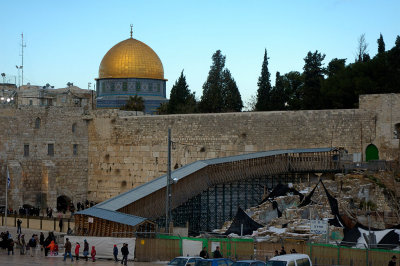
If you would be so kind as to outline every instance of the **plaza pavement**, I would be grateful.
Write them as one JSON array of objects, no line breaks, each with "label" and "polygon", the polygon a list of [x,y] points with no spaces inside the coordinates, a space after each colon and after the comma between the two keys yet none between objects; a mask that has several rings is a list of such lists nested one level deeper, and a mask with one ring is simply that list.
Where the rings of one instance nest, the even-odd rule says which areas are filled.
[{"label": "plaza pavement", "polygon": [[[37,256],[32,257],[29,255],[19,255],[19,249],[14,249],[14,255],[7,255],[7,251],[0,249],[0,265],[13,265],[17,266],[28,265],[50,265],[55,266],[64,265],[94,265],[98,266],[109,265],[121,265],[120,262],[115,262],[112,260],[99,259],[94,262],[90,260],[86,261],[82,258],[77,261],[74,259],[73,263],[68,257],[66,261],[63,261],[63,255],[56,256],[50,257],[52,256],[45,257],[43,252],[41,252],[39,248]],[[128,261],[128,265],[137,266],[159,266],[166,265],[166,262],[138,262]]]},{"label": "plaza pavement", "polygon": [[[0,265],[14,265],[18,266],[25,265],[52,265],[56,266],[61,265],[97,265],[101,266],[106,265],[121,265],[120,262],[117,263],[112,260],[99,259],[94,262],[90,261],[92,260],[86,261],[82,258],[78,261],[74,260],[72,263],[69,257],[64,263],[63,259],[63,255],[45,257],[43,252],[41,252],[38,248],[36,256],[32,257],[28,254],[29,255],[20,255],[20,251],[15,244],[14,251],[14,255],[7,255],[7,250],[0,249]],[[40,234],[40,231],[44,233],[45,237],[47,237],[49,231],[42,230],[28,229],[22,227],[22,232],[25,236],[27,242],[32,235],[33,234]],[[166,262],[138,262],[128,261],[128,265],[139,266],[159,266],[166,265]],[[0,232],[4,232],[7,230],[11,233],[13,239],[16,240],[16,235],[17,227],[7,227],[7,229],[3,226],[0,226]],[[64,235],[66,233],[54,232],[55,235],[58,236]],[[119,260],[123,257],[119,256]]]}]

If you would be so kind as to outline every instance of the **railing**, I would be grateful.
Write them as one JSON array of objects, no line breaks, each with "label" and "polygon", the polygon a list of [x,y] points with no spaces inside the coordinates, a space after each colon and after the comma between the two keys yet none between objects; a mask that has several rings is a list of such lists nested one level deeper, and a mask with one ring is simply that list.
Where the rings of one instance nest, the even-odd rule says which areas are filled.
[{"label": "railing", "polygon": [[[67,233],[68,229],[69,228],[73,229],[75,226],[75,222],[74,218],[51,218],[40,216],[18,215],[13,214],[9,214],[7,217],[7,226],[12,227],[17,227],[17,220],[19,219],[22,221],[21,228],[24,228],[38,230],[53,231],[57,231]],[[5,218],[4,214],[1,214],[1,226],[6,226],[5,222]],[[64,221],[63,222],[62,230],[60,230],[60,220]]]}]

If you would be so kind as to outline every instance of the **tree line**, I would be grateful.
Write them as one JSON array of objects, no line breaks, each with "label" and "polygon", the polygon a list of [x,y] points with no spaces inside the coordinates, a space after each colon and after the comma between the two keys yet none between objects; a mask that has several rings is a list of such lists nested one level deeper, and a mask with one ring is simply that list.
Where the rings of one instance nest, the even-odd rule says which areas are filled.
[{"label": "tree line", "polygon": [[[275,75],[275,84],[271,85],[271,75],[268,68],[269,57],[265,48],[261,72],[257,84],[257,95],[253,96],[248,107],[249,111],[300,110],[330,109],[345,108],[356,108],[358,104],[358,96],[362,94],[385,93],[400,93],[400,36],[397,36],[394,47],[389,50],[385,50],[385,43],[381,33],[377,40],[378,46],[377,54],[372,59],[368,52],[368,46],[364,34],[359,37],[354,63],[346,64],[347,59],[333,58],[325,68],[324,63],[325,55],[318,51],[309,51],[304,59],[303,72],[293,71],[283,74],[278,71]],[[208,113],[233,112],[240,112],[243,108],[243,102],[237,85],[230,71],[225,66],[226,57],[218,49],[212,56],[212,62],[207,79],[203,85],[203,93],[199,100],[196,99],[195,93],[190,91],[183,69],[171,90],[169,102],[163,104],[158,108],[159,114]]]}]

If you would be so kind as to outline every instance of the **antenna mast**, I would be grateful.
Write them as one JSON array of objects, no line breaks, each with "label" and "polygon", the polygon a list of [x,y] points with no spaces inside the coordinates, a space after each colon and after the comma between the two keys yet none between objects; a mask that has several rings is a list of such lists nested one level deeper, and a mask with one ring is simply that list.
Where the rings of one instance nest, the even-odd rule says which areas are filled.
[{"label": "antenna mast", "polygon": [[24,49],[26,46],[26,44],[24,44],[23,39],[23,32],[21,35],[21,52],[22,62],[21,66],[22,72],[22,79],[21,86],[23,85],[24,69],[23,67],[24,63]]}]

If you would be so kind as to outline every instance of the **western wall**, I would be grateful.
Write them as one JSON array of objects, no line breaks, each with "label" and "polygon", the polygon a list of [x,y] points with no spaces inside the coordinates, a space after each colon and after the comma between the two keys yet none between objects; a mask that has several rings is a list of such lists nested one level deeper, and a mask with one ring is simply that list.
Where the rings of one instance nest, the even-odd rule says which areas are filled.
[{"label": "western wall", "polygon": [[[343,147],[350,153],[360,153],[364,162],[367,145],[373,144],[379,149],[379,159],[393,160],[398,158],[399,150],[399,134],[395,134],[400,129],[400,94],[360,95],[359,109],[307,111],[252,112],[213,114],[200,114],[157,116],[136,116],[136,113],[117,110],[90,110],[80,107],[52,107],[32,106],[0,108],[0,120],[3,125],[0,130],[1,196],[0,201],[4,203],[6,175],[6,169],[8,165],[11,180],[9,195],[9,206],[15,209],[25,203],[35,206],[56,207],[57,197],[66,196],[76,203],[86,200],[99,202],[149,181],[166,173],[167,159],[167,129],[171,127],[173,144],[172,157],[172,168],[174,169],[198,160],[261,151],[279,149],[324,147]],[[53,144],[54,153],[49,155],[49,144]],[[35,125],[39,117],[41,126]],[[27,144],[29,151],[26,155]]]},{"label": "western wall", "polygon": [[366,95],[360,97],[359,109],[306,111],[252,112],[212,114],[200,114],[157,116],[137,116],[116,110],[111,111],[99,110],[94,112],[88,129],[89,149],[88,198],[99,202],[151,180],[166,173],[167,159],[167,129],[171,127],[173,144],[172,155],[172,169],[199,160],[234,155],[251,152],[280,149],[328,147],[343,147],[350,153],[360,153],[361,159],[365,161],[365,151],[368,145],[373,144],[378,148],[380,159],[394,160],[398,157],[399,139],[394,137],[394,131],[400,120],[400,94],[387,94],[385,95]]},{"label": "western wall", "polygon": [[[25,204],[29,204],[33,206],[46,206],[55,207],[58,196],[66,196],[73,199],[75,203],[86,199],[87,187],[88,153],[87,122],[81,118],[85,108],[77,107],[55,107],[21,106],[23,107],[0,108],[0,146],[1,180],[0,185],[1,197],[0,202],[4,203],[5,195],[5,186],[7,167],[8,166],[11,183],[8,191],[9,206],[14,210]],[[49,151],[49,144],[53,146],[53,152]],[[74,155],[74,143],[76,151]]]}]

